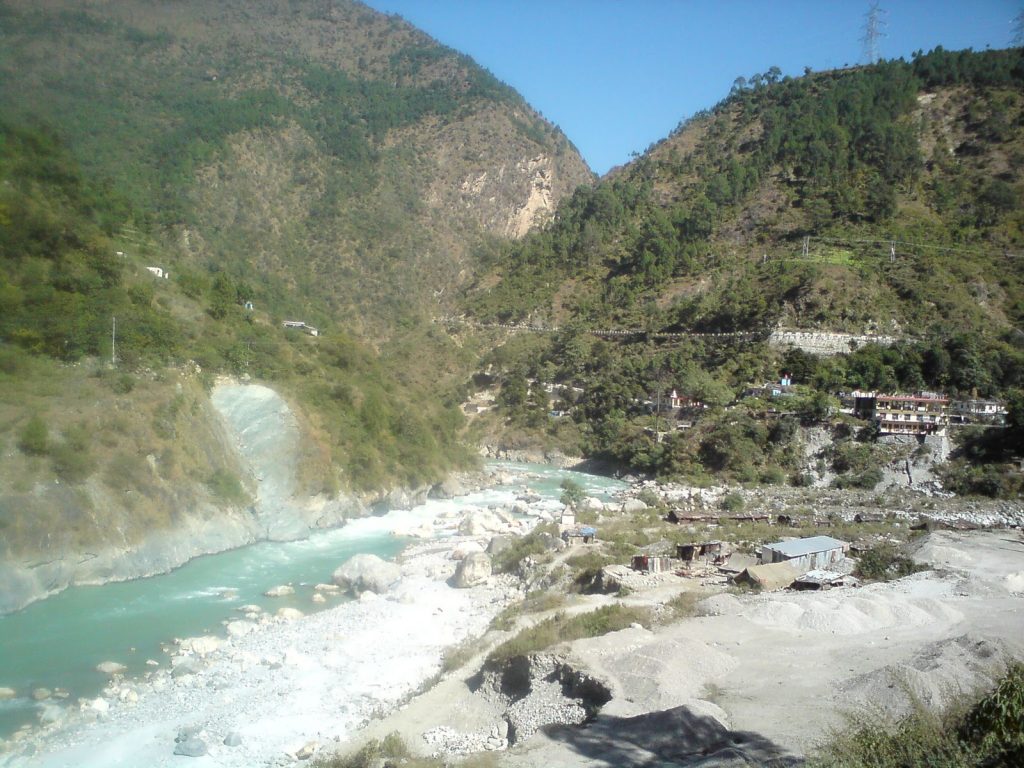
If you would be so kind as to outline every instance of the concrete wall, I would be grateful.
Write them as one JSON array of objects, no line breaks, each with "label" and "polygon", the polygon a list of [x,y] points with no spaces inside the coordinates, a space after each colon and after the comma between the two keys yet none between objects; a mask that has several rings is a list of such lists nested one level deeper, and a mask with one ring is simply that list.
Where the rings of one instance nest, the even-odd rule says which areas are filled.
[{"label": "concrete wall", "polygon": [[776,330],[769,335],[769,343],[774,346],[781,347],[795,347],[809,353],[823,355],[832,355],[846,353],[857,347],[872,343],[889,346],[901,341],[900,337],[877,335],[859,335],[839,333]]}]

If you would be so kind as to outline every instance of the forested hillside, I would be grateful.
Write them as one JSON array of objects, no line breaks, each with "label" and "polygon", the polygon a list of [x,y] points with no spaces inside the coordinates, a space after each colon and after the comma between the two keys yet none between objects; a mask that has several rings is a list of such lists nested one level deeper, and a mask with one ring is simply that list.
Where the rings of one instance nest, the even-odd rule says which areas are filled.
[{"label": "forested hillside", "polygon": [[[122,406],[139,457],[189,452],[188,437],[176,433],[178,376],[199,371],[205,388],[221,373],[267,380],[292,401],[306,420],[308,490],[373,492],[436,480],[468,455],[459,443],[456,387],[473,364],[474,348],[459,349],[428,322],[465,278],[468,254],[480,241],[516,237],[551,215],[558,198],[592,177],[570,142],[510,89],[469,60],[402,22],[354,2],[231,0],[222,3],[122,0],[88,5],[62,0],[0,2],[0,332],[5,480],[25,490],[54,478],[80,483],[103,476],[117,439],[69,405],[83,386],[103,404],[91,418]],[[319,329],[318,337],[281,327],[286,319]],[[197,463],[188,479],[204,484],[212,468]],[[55,451],[80,464],[68,475]],[[180,478],[182,464],[173,462],[165,480]],[[38,440],[21,441],[30,424]]]},{"label": "forested hillside", "polygon": [[[95,478],[138,491],[155,479],[206,484],[234,502],[243,496],[236,469],[208,459],[192,433],[180,434],[217,373],[234,373],[268,380],[290,397],[307,419],[308,451],[306,484],[310,493],[377,490],[395,482],[415,485],[439,477],[464,455],[457,446],[458,413],[442,402],[444,387],[432,391],[395,372],[400,366],[341,330],[318,338],[285,329],[261,309],[246,310],[241,304],[249,291],[222,272],[209,280],[177,281],[152,274],[146,266],[165,263],[168,253],[154,240],[116,231],[120,206],[90,184],[59,140],[43,130],[23,130],[0,122],[0,339],[0,421],[5,429],[0,491],[23,493],[54,476],[72,487]],[[143,457],[149,455],[157,459],[152,475]]]},{"label": "forested hillside", "polygon": [[[659,390],[676,389],[709,405],[732,403],[746,385],[792,373],[808,398],[805,414],[827,413],[829,395],[854,388],[901,390],[932,389],[958,395],[1011,397],[1024,383],[1024,60],[1020,49],[979,53],[937,50],[903,61],[783,79],[777,69],[736,80],[732,93],[710,112],[696,115],[634,162],[564,202],[551,228],[495,253],[463,308],[476,323],[521,322],[558,332],[517,335],[491,358],[514,392],[527,379],[575,386],[576,431],[559,424],[556,432],[592,454],[608,455],[638,468],[674,474],[732,471],[736,477],[782,476],[793,466],[784,435],[736,413],[719,436],[699,429],[656,444],[641,404]],[[778,328],[892,335],[905,341],[892,347],[868,344],[848,354],[819,359],[796,350],[783,354],[767,347],[768,332]],[[513,424],[531,420],[528,398],[512,396]],[[639,331],[621,336],[594,335],[609,330]]]},{"label": "forested hillside", "polygon": [[120,201],[117,224],[155,235],[164,244],[172,275],[199,283],[217,269],[249,288],[248,298],[278,313],[298,314],[319,327],[344,327],[377,339],[428,316],[447,288],[460,280],[467,252],[482,235],[517,236],[550,214],[558,198],[592,177],[572,145],[510,89],[467,58],[441,46],[396,17],[386,17],[356,2],[258,0],[158,3],[130,0],[88,5],[62,0],[0,2],[0,99],[8,122],[51,125],[89,176]]}]

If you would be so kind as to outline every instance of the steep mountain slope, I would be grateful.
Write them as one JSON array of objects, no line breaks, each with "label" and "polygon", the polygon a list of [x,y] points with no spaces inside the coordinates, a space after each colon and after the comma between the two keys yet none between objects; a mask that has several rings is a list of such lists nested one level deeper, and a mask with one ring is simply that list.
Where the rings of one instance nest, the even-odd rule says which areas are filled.
[{"label": "steep mountain slope", "polygon": [[[554,226],[499,253],[462,306],[476,323],[524,321],[559,332],[516,339],[491,358],[510,388],[505,401],[519,424],[544,407],[547,398],[527,399],[524,378],[573,385],[581,447],[661,472],[723,470],[715,440],[699,429],[668,449],[644,432],[652,424],[638,404],[659,390],[677,389],[708,404],[727,404],[749,383],[791,373],[820,398],[805,413],[828,412],[828,395],[843,388],[937,389],[956,394],[1003,395],[1024,385],[1024,53],[1020,49],[974,53],[937,50],[903,61],[784,79],[777,70],[738,80],[731,95],[711,111],[694,117],[636,161],[562,203]],[[888,349],[870,344],[848,354],[820,361],[797,351],[784,356],[767,345],[769,331],[780,327],[895,336],[904,342]],[[764,456],[762,466],[795,467],[792,456],[771,455],[788,443],[755,420],[733,425],[723,443]]]},{"label": "steep mountain slope", "polygon": [[[210,280],[172,280],[153,273],[168,255],[158,240],[136,233],[108,232],[120,219],[120,209],[82,174],[70,154],[48,132],[11,127],[0,118],[0,611],[10,610],[73,582],[129,578],[172,568],[194,556],[269,537],[294,537],[361,512],[399,485],[423,491],[470,455],[459,440],[459,412],[444,400],[448,390],[440,373],[429,388],[401,372],[411,355],[383,356],[341,330],[315,337],[280,325],[261,309],[241,307],[239,287],[222,272]],[[259,378],[274,387],[218,388],[217,373]],[[445,346],[425,328],[402,342],[445,354]],[[227,395],[234,390],[259,392],[258,403]],[[258,447],[247,444],[256,433],[263,437]]]},{"label": "steep mountain slope", "polygon": [[67,0],[5,0],[0,6],[0,95],[9,118],[44,121],[57,127],[88,175],[104,180],[140,229],[157,232],[174,249],[166,255],[173,275],[217,266],[247,285],[257,303],[279,313],[298,313],[320,327],[336,324],[380,337],[432,306],[463,278],[467,252],[484,235],[521,236],[532,223],[549,218],[559,198],[592,178],[578,154],[559,131],[542,120],[518,95],[461,55],[440,46],[397,18],[383,16],[355,2],[286,2],[279,0],[155,3],[127,0],[85,5]]}]

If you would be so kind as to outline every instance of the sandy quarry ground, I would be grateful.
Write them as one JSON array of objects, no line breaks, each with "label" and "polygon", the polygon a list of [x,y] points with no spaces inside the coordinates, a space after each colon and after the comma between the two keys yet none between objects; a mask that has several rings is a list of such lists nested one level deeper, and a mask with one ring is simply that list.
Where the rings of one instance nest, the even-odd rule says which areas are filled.
[{"label": "sandy quarry ground", "polygon": [[[1024,658],[1024,537],[1018,530],[963,533],[937,532],[920,541],[916,558],[936,568],[896,582],[818,592],[783,592],[765,595],[720,592],[699,603],[699,616],[657,629],[633,628],[560,647],[559,654],[574,667],[604,681],[614,694],[593,723],[581,727],[548,727],[507,751],[495,752],[502,766],[736,765],[805,754],[834,727],[844,723],[843,713],[870,708],[905,712],[909,689],[924,703],[938,706],[992,682],[1009,658]],[[467,733],[493,732],[502,710],[491,698],[471,691],[465,681],[475,669],[469,666],[362,733],[363,739],[398,731],[414,749],[427,755],[437,750],[422,735],[440,726]],[[670,584],[632,594],[631,600],[658,604],[674,591]],[[693,586],[679,583],[675,591]]]}]

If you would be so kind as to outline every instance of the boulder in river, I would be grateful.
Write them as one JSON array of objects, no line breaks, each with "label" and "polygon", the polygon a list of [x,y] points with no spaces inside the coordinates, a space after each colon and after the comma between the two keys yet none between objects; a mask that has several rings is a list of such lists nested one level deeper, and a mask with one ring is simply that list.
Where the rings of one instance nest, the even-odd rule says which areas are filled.
[{"label": "boulder in river", "polygon": [[201,636],[183,639],[178,646],[182,652],[190,652],[202,656],[212,653],[221,647],[223,640],[215,636]]},{"label": "boulder in river", "polygon": [[257,626],[254,622],[246,620],[235,620],[227,623],[225,629],[230,637],[242,637],[249,634],[255,630]]},{"label": "boulder in river", "polygon": [[459,480],[450,476],[432,487],[429,494],[430,498],[439,499],[449,499],[466,494],[466,489]]},{"label": "boulder in river", "polygon": [[464,535],[475,536],[503,531],[508,526],[496,514],[488,510],[477,510],[469,513],[463,518],[458,527],[458,532]]},{"label": "boulder in river", "polygon": [[96,666],[96,670],[106,675],[111,676],[122,674],[126,671],[126,665],[113,661],[104,661]]},{"label": "boulder in river", "polygon": [[491,561],[489,556],[483,553],[472,553],[458,563],[452,582],[453,586],[460,588],[468,588],[485,583],[492,573]]},{"label": "boulder in river", "polygon": [[7,687],[0,687],[0,701],[14,698],[16,696],[16,692],[13,688]]},{"label": "boulder in river", "polygon": [[289,585],[280,585],[271,588],[264,592],[264,596],[273,598],[280,597],[289,596],[294,594],[294,588]]},{"label": "boulder in river", "polygon": [[398,565],[384,561],[378,556],[364,553],[355,555],[333,572],[333,583],[357,593],[369,590],[378,593],[384,592],[401,578],[401,570]]}]

